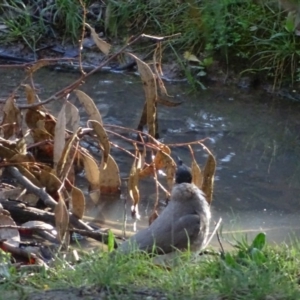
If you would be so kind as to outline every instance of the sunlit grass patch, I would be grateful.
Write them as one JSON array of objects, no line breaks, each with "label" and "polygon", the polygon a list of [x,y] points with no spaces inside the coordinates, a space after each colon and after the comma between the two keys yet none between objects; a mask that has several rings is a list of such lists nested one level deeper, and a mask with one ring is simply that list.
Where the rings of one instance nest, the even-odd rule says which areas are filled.
[{"label": "sunlit grass patch", "polygon": [[114,296],[122,297],[122,293],[138,290],[147,289],[161,292],[170,299],[299,299],[300,293],[298,284],[299,278],[299,242],[290,247],[284,244],[274,247],[266,246],[263,234],[259,234],[252,242],[240,241],[235,244],[236,249],[221,255],[213,251],[209,254],[205,254],[195,260],[189,253],[183,253],[170,264],[166,265],[160,265],[154,262],[152,257],[143,253],[136,253],[129,255],[105,253],[95,251],[83,256],[80,263],[72,265],[63,260],[59,261],[50,269],[37,274],[13,275],[6,283],[6,288],[11,289],[16,285],[21,289],[22,285],[37,287],[41,289],[46,289],[88,286],[100,286],[114,292]]}]

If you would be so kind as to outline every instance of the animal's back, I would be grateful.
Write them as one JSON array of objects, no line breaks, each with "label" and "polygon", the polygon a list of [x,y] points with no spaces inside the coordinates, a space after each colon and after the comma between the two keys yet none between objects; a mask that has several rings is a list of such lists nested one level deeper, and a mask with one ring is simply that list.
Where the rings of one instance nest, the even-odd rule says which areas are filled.
[{"label": "animal's back", "polygon": [[154,222],[147,228],[140,231],[121,245],[121,251],[128,252],[132,249],[137,248],[140,250],[151,252],[154,245],[158,252],[167,253],[173,251],[175,247],[180,250],[186,250],[189,244],[192,251],[200,250],[206,241],[208,233],[211,214],[209,206],[202,191],[198,189],[195,185],[188,183],[182,183],[174,186],[171,195],[171,199],[168,205]]}]

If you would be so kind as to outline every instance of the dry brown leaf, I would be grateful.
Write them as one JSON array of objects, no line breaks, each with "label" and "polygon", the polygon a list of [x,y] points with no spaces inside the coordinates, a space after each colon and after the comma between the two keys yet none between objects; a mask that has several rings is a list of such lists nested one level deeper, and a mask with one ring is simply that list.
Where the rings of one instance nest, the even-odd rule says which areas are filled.
[{"label": "dry brown leaf", "polygon": [[191,166],[192,178],[192,183],[194,184],[200,189],[202,188],[203,180],[203,176],[200,168],[195,159],[193,159],[192,162]]},{"label": "dry brown leaf", "polygon": [[33,163],[35,160],[32,154],[20,154],[18,153],[11,157],[9,161],[11,163],[23,163],[22,165],[27,168],[30,169],[30,165],[31,166],[33,165],[29,163]]},{"label": "dry brown leaf", "polygon": [[[163,144],[160,144],[159,146],[161,150],[159,151],[157,151],[156,155],[152,163],[148,166],[142,170],[140,171],[139,176],[140,178],[144,178],[149,176],[153,176],[154,174],[154,169],[158,170],[164,168],[165,166],[164,157],[163,153],[170,155],[171,151],[169,147]],[[155,169],[154,167],[155,165]]]},{"label": "dry brown leaf", "polygon": [[50,114],[46,113],[45,116],[45,128],[47,131],[48,132],[53,136],[55,135],[56,120],[55,117]]},{"label": "dry brown leaf", "polygon": [[104,169],[106,168],[107,164],[108,157],[110,152],[110,144],[108,136],[103,126],[98,122],[94,120],[91,120],[87,123],[91,123],[94,130],[98,138],[100,146],[103,151],[103,155]]},{"label": "dry brown leaf", "polygon": [[28,104],[32,104],[35,103],[36,99],[36,94],[35,92],[29,84],[24,84],[25,90],[27,101]]},{"label": "dry brown leaf", "polygon": [[47,131],[45,127],[45,120],[38,120],[35,125],[36,125],[36,128],[41,129],[45,131]]},{"label": "dry brown leaf", "polygon": [[166,96],[168,96],[167,90],[161,77],[163,74],[161,65],[162,55],[162,51],[161,44],[159,41],[153,55],[153,65],[155,74],[159,89],[161,95]]},{"label": "dry brown leaf", "polygon": [[21,174],[27,178],[29,180],[35,185],[41,188],[42,186],[39,181],[32,172],[28,170],[28,169],[21,165],[17,165],[16,167],[17,167]]},{"label": "dry brown leaf", "polygon": [[80,120],[79,112],[77,108],[71,103],[68,101],[67,100],[66,107],[66,111],[65,109],[66,115],[66,127],[72,131],[74,132],[75,131],[79,128]]},{"label": "dry brown leaf", "polygon": [[34,109],[28,109],[25,116],[25,121],[28,127],[28,128],[33,129],[38,128],[46,130],[49,133],[53,136],[55,135],[56,120],[53,116],[40,110]]},{"label": "dry brown leaf", "polygon": [[91,32],[91,35],[95,43],[102,52],[106,55],[108,55],[110,51],[111,47],[111,45],[100,38],[94,29],[89,24],[85,23],[85,26],[89,28]]},{"label": "dry brown leaf", "polygon": [[21,154],[27,154],[27,147],[25,138],[21,138],[17,140],[16,143],[16,150]]},{"label": "dry brown leaf", "polygon": [[45,120],[45,113],[39,110],[34,109],[32,108],[33,109],[28,109],[25,115],[25,121],[28,127],[28,128],[32,129],[37,128],[37,122],[41,120]]},{"label": "dry brown leaf", "polygon": [[46,59],[39,60],[29,68],[27,70],[28,73],[31,74],[35,72],[39,69],[43,67],[51,64],[51,61],[50,61]]},{"label": "dry brown leaf", "polygon": [[38,128],[34,129],[32,129],[31,132],[31,136],[32,136],[35,143],[47,140],[52,140],[53,138],[53,136],[46,131]]},{"label": "dry brown leaf", "polygon": [[162,151],[161,152],[163,159],[164,168],[166,169],[166,177],[169,189],[169,191],[171,191],[173,187],[175,174],[176,172],[176,164],[172,157],[168,154]]},{"label": "dry brown leaf", "polygon": [[77,218],[82,219],[84,215],[85,209],[85,198],[83,192],[78,188],[73,186],[72,191],[72,195],[71,193],[72,199],[72,212]]},{"label": "dry brown leaf", "polygon": [[16,134],[21,127],[21,115],[20,111],[17,106],[16,106],[14,97],[9,97],[6,101],[3,108],[3,112],[4,114],[2,124],[1,123],[4,138],[7,139]]},{"label": "dry brown leaf", "polygon": [[64,241],[65,235],[67,232],[69,224],[69,216],[68,212],[64,199],[63,199],[60,194],[60,198],[54,209],[55,223],[57,232],[57,236],[58,240],[62,243]]},{"label": "dry brown leaf", "polygon": [[78,137],[78,133],[81,129],[82,128],[77,128],[79,129],[75,132],[73,134],[66,143],[63,150],[59,161],[57,165],[56,172],[57,176],[62,180],[66,177],[70,169],[70,168],[74,161],[75,155],[76,155],[79,142]]},{"label": "dry brown leaf", "polygon": [[8,160],[12,157],[17,153],[16,151],[9,148],[0,144],[0,157]]},{"label": "dry brown leaf", "polygon": [[203,180],[202,189],[205,194],[206,194],[206,198],[209,204],[211,204],[212,200],[213,190],[214,180],[214,176],[216,168],[216,161],[213,155],[209,153],[209,155],[204,168],[203,175]]},{"label": "dry brown leaf", "polygon": [[121,183],[119,169],[117,164],[111,155],[109,155],[107,165],[107,166],[104,170],[104,165],[103,158],[100,167],[100,189],[101,193],[106,194],[120,193],[120,189]]},{"label": "dry brown leaf", "polygon": [[54,143],[53,157],[54,167],[56,169],[58,165],[58,163],[61,158],[65,146],[66,124],[65,108],[66,106],[64,102],[58,116],[55,128]]},{"label": "dry brown leaf", "polygon": [[[13,245],[16,247],[18,247],[20,242],[20,238],[19,231],[16,229],[14,229],[0,228],[0,240],[4,240]],[[5,213],[4,213],[2,205],[1,204],[0,215],[0,227],[1,225],[10,226],[16,226],[16,224],[12,218],[10,216]]]},{"label": "dry brown leaf", "polygon": [[87,153],[82,153],[82,156],[86,177],[90,185],[90,190],[96,190],[100,188],[99,177],[99,168],[95,160],[92,156]]},{"label": "dry brown leaf", "polygon": [[179,102],[173,102],[167,99],[166,97],[158,96],[158,103],[168,107],[175,107],[180,105],[184,102],[183,101]]},{"label": "dry brown leaf", "polygon": [[130,54],[136,60],[138,68],[143,84],[147,105],[147,123],[149,134],[154,137],[155,137],[157,132],[156,123],[157,115],[156,111],[157,103],[157,88],[155,76],[152,71],[150,67],[144,62],[134,55]]},{"label": "dry brown leaf", "polygon": [[84,106],[87,113],[88,113],[89,117],[90,120],[94,120],[98,121],[102,126],[103,124],[103,123],[101,115],[93,100],[86,94],[83,92],[79,90],[76,90],[74,91],[80,102]]},{"label": "dry brown leaf", "polygon": [[58,199],[58,195],[57,193],[61,186],[63,186],[61,180],[53,173],[55,172],[52,168],[52,172],[49,170],[40,169],[39,171],[32,171],[32,172],[39,181],[41,185],[41,186],[46,188],[46,192],[50,194],[53,198]]}]

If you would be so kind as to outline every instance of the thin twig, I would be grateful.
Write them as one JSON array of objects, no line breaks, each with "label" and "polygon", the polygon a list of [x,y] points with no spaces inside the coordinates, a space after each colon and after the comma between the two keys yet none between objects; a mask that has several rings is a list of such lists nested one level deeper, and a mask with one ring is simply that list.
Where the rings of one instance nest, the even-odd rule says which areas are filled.
[{"label": "thin twig", "polygon": [[[28,191],[36,195],[48,206],[53,209],[54,209],[56,205],[56,201],[43,189],[38,187],[35,185],[29,180],[19,172],[19,170],[15,167],[7,167],[8,171],[16,178],[18,182],[24,186]],[[75,215],[70,212],[69,213],[70,223],[75,227],[82,229],[90,230],[94,230],[92,228],[81,220],[76,217]]]},{"label": "thin twig", "polygon": [[206,248],[211,241],[214,236],[217,232],[218,228],[219,228],[222,221],[222,218],[220,218],[217,224],[216,224],[214,229],[208,240],[203,248]]},{"label": "thin twig", "polygon": [[79,0],[81,6],[83,10],[83,14],[82,25],[81,39],[79,41],[79,68],[82,75],[84,75],[86,74],[83,69],[82,64],[82,57],[83,41],[85,33],[86,14],[86,7],[82,0]]},{"label": "thin twig", "polygon": [[[10,225],[0,225],[0,229],[13,229],[22,230],[27,231],[25,230],[31,231],[29,230],[36,231],[42,231],[40,230],[47,231],[52,231],[56,229],[54,228],[45,228],[45,226],[44,225],[28,227],[24,226]],[[46,223],[45,223],[45,224],[49,225]]]},{"label": "thin twig", "polygon": [[221,250],[221,254],[224,255],[225,253],[225,251],[221,242],[220,237],[218,232],[216,233],[217,237]]},{"label": "thin twig", "polygon": [[136,42],[142,37],[142,35],[138,35],[138,36],[131,39],[131,41],[124,46],[118,51],[114,54],[109,57],[105,60],[97,67],[92,70],[88,73],[82,76],[66,87],[57,92],[53,95],[51,96],[47,99],[38,103],[30,104],[31,105],[25,104],[20,104],[17,106],[21,109],[25,109],[32,108],[47,104],[53,101],[58,100],[66,96],[70,93],[80,85],[82,84],[85,79],[93,74],[102,68],[106,65],[111,61],[120,55],[125,49],[129,47]]},{"label": "thin twig", "polygon": [[7,169],[11,175],[31,193],[35,194],[36,195],[41,199],[42,199],[45,204],[53,209],[54,209],[57,203],[45,190],[44,188],[40,188],[35,185],[28,179],[20,173],[20,172],[16,167],[8,166]]}]

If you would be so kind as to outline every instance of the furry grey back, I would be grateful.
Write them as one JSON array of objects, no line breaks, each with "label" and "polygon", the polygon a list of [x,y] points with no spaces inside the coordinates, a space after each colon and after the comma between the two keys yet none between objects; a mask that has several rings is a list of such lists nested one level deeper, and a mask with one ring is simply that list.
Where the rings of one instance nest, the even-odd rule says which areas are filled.
[{"label": "furry grey back", "polygon": [[131,251],[137,248],[144,251],[151,252],[155,246],[157,253],[169,253],[176,249],[185,250],[189,247],[191,251],[200,251],[206,242],[209,230],[209,226],[211,215],[209,206],[202,191],[193,184],[187,183],[181,183],[174,186],[171,195],[171,199],[168,205],[154,222],[148,228],[141,230],[121,245],[120,250],[126,253]]}]

